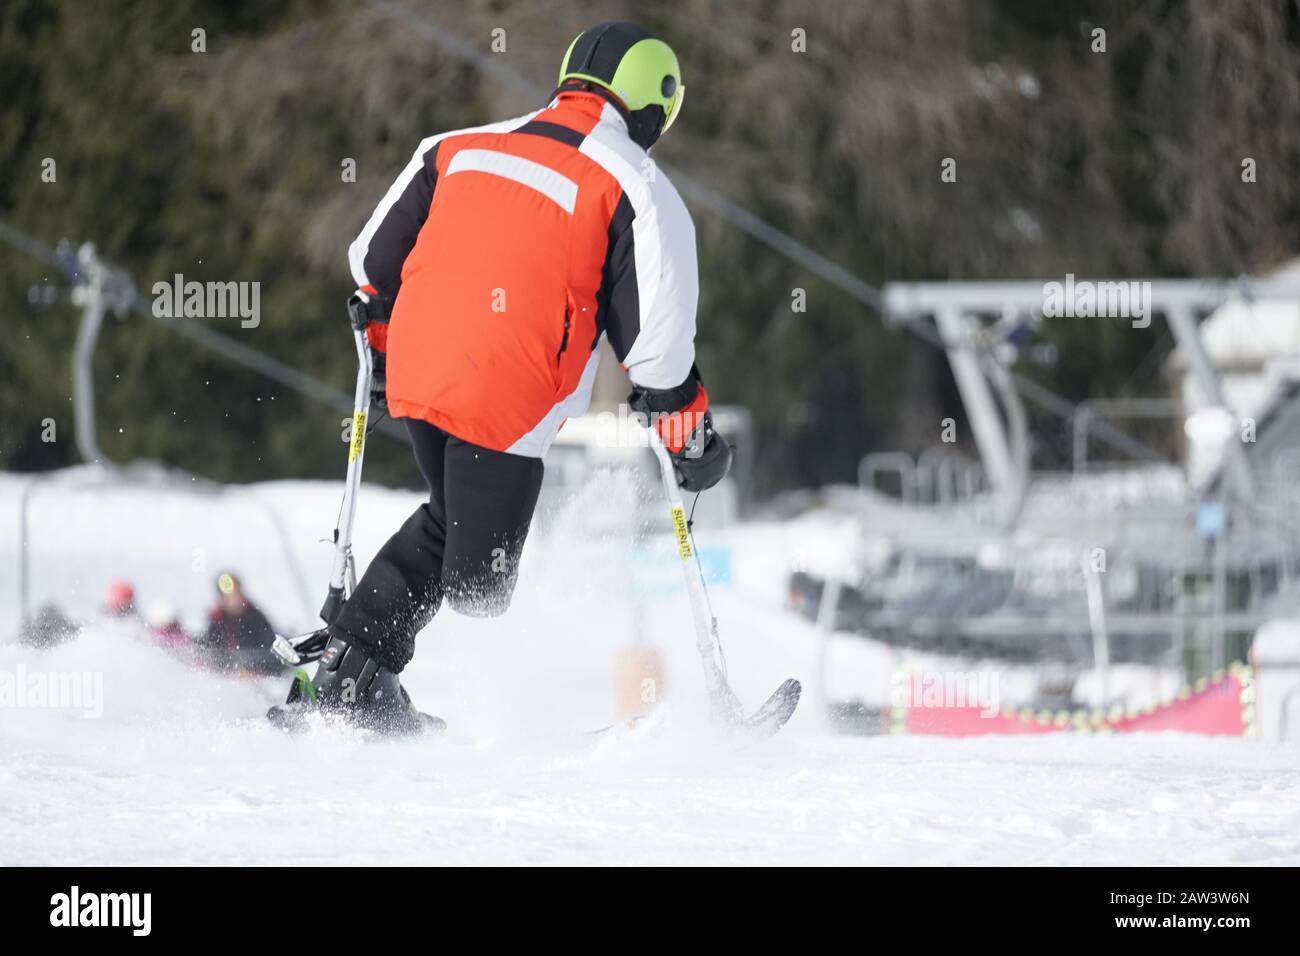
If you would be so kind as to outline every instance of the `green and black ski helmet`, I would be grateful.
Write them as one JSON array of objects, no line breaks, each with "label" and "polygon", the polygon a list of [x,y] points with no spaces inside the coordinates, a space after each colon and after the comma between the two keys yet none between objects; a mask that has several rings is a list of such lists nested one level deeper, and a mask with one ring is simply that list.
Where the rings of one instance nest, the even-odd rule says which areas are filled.
[{"label": "green and black ski helmet", "polygon": [[646,149],[675,121],[684,98],[685,87],[682,82],[678,60],[670,46],[647,31],[631,23],[615,21],[599,24],[584,31],[572,42],[562,62],[559,78],[560,85],[573,81],[589,82],[613,93],[625,106],[633,118],[631,134]]}]

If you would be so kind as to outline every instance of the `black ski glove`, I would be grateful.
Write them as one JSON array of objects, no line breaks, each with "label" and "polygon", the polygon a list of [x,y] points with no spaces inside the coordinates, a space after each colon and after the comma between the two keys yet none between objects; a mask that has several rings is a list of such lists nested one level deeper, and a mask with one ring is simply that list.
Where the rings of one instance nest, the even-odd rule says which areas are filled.
[{"label": "black ski glove", "polygon": [[679,486],[687,492],[699,492],[717,485],[728,474],[732,460],[732,451],[726,439],[714,429],[711,411],[706,410],[701,421],[680,452],[671,453]]},{"label": "black ski glove", "polygon": [[[685,491],[698,492],[711,488],[725,477],[731,465],[732,453],[729,444],[714,428],[711,412],[706,409],[691,433],[685,437],[683,447],[678,451],[668,450],[674,465],[678,485]],[[628,399],[629,408],[643,416],[648,427],[658,429],[659,423],[655,416],[689,416],[693,414],[677,411],[693,403],[701,386],[695,368],[682,385],[672,389],[655,389],[636,387]],[[670,417],[667,424],[670,430],[683,427],[683,420]]]}]

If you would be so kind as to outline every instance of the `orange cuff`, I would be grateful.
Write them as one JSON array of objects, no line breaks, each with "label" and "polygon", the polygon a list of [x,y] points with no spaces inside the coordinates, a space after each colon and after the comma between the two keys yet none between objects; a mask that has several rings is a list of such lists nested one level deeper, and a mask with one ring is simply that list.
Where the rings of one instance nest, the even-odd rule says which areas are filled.
[{"label": "orange cuff", "polygon": [[708,397],[703,385],[698,387],[696,396],[686,407],[676,412],[656,416],[656,428],[661,440],[669,451],[675,454],[681,452],[703,420],[704,413],[708,410]]}]

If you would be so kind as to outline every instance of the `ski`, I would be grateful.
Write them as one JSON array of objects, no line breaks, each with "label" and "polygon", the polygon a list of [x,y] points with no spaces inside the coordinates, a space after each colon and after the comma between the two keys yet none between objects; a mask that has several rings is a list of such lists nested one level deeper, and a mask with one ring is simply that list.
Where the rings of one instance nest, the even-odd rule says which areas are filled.
[{"label": "ski", "polygon": [[[801,696],[801,682],[792,678],[784,681],[757,710],[747,717],[738,708],[728,715],[721,716],[715,711],[712,719],[721,727],[760,737],[772,736],[784,727],[795,711]],[[634,731],[649,723],[652,718],[648,715],[640,715],[585,732],[584,737],[599,738]]]},{"label": "ski", "polygon": [[[308,716],[313,713],[322,713],[314,685],[306,669],[300,668],[295,671],[294,680],[285,703],[271,707],[265,715],[271,724],[287,733],[299,733],[309,728]],[[352,721],[355,725],[375,732],[380,736],[393,736],[440,735],[446,732],[446,722],[440,718],[414,709],[405,688],[401,688],[404,701],[414,722],[393,723],[369,725]]]},{"label": "ski", "polygon": [[591,738],[598,738],[615,735],[624,732],[631,732],[649,721],[649,715],[639,715],[601,727],[583,732],[583,736]]},{"label": "ski", "polygon": [[764,736],[771,736],[780,731],[790,719],[798,705],[801,695],[801,684],[797,679],[791,678],[784,681],[752,715],[742,721],[741,727],[745,730]]},{"label": "ski", "polygon": [[[399,727],[373,726],[356,723],[341,715],[325,714],[327,723],[349,724],[378,738],[388,738],[441,737],[446,733],[447,725],[442,719],[422,712],[416,712],[419,723],[410,726],[404,725]],[[302,734],[311,728],[310,715],[323,713],[320,708],[306,701],[291,704],[277,705],[268,710],[266,717],[272,726],[290,735]]]}]

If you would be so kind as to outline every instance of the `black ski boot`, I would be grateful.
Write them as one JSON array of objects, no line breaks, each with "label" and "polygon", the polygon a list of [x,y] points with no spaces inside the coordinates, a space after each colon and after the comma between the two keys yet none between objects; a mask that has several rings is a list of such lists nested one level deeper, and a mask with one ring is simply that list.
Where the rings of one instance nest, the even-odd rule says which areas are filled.
[{"label": "black ski boot", "polygon": [[426,731],[440,732],[445,729],[445,721],[415,710],[396,673],[383,666],[359,645],[350,642],[335,631],[324,629],[314,635],[324,646],[314,678],[309,678],[304,668],[297,671],[285,704],[272,707],[266,716],[273,722],[289,730],[301,725],[305,713],[313,709],[343,717],[358,726],[388,734],[409,734]]}]

